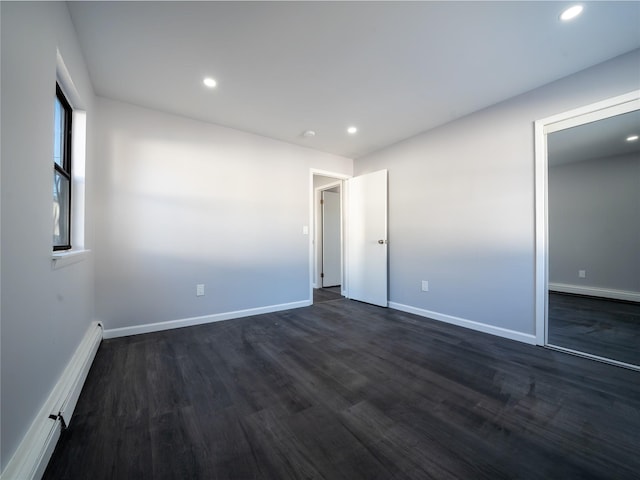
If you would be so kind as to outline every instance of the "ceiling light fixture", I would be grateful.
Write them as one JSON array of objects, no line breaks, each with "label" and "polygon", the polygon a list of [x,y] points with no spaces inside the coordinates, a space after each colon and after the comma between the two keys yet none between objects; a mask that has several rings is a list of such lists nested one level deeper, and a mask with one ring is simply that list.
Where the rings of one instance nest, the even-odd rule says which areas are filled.
[{"label": "ceiling light fixture", "polygon": [[347,132],[352,135],[356,133],[357,133],[357,128],[354,126],[350,126],[349,128],[348,126]]},{"label": "ceiling light fixture", "polygon": [[627,142],[632,142],[637,141],[640,137],[637,135],[630,135],[632,136],[628,136],[626,139]]},{"label": "ceiling light fixture", "polygon": [[307,130],[302,133],[303,137],[308,138],[314,137],[316,134],[316,132],[312,130]]},{"label": "ceiling light fixture", "polygon": [[204,77],[203,84],[206,86],[210,88],[212,88],[216,87],[217,83],[216,80],[210,77],[206,77],[205,79]]},{"label": "ceiling light fixture", "polygon": [[583,6],[581,5],[574,5],[564,10],[560,16],[561,21],[569,21],[575,18],[581,14],[583,10]]}]

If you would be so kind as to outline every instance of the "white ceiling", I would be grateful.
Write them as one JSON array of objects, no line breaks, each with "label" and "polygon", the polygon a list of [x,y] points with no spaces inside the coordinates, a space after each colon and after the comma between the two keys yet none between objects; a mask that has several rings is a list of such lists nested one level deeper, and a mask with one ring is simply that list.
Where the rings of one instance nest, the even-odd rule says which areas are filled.
[{"label": "white ceiling", "polygon": [[[585,2],[584,15],[565,25],[557,17],[568,2],[105,2],[68,2],[97,95],[243,130],[316,149],[355,158],[639,47],[640,43],[640,2]],[[218,80],[218,88],[209,90],[201,84],[206,74]],[[301,133],[310,128],[318,133],[314,138],[304,138]],[[357,135],[346,135],[348,125],[358,126]]]}]

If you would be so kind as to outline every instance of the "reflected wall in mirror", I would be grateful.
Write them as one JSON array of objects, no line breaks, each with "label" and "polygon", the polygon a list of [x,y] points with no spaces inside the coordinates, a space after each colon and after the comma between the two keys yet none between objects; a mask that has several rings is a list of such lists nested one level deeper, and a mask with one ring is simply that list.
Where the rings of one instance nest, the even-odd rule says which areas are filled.
[{"label": "reflected wall in mirror", "polygon": [[548,168],[547,191],[548,277],[547,344],[627,364],[640,366],[640,138],[640,111],[636,110],[549,133],[546,138]]}]

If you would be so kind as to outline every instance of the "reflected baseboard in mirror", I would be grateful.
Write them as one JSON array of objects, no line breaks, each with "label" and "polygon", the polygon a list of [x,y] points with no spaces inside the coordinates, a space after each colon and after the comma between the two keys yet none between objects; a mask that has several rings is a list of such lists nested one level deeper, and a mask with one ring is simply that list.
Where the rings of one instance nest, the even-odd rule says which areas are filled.
[{"label": "reflected baseboard in mirror", "polygon": [[548,344],[609,359],[631,365],[640,365],[640,303],[553,292],[549,292],[548,326]]}]

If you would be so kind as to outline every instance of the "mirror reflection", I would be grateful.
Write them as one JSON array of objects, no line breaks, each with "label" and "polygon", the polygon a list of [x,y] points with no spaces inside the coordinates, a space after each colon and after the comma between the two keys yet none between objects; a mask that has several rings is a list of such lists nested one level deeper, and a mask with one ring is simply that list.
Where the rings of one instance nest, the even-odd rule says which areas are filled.
[{"label": "mirror reflection", "polygon": [[547,138],[548,152],[548,301],[547,328],[549,344],[633,365],[640,365],[640,138],[640,110],[548,134]]}]

